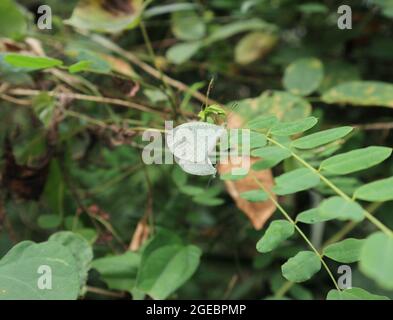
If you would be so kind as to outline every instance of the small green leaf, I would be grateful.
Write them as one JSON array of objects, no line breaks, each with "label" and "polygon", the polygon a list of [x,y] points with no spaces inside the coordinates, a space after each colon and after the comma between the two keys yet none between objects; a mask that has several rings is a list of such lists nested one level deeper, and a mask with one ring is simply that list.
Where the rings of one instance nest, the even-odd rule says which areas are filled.
[{"label": "small green leaf", "polygon": [[237,44],[235,48],[235,62],[242,65],[246,65],[264,57],[274,48],[278,41],[278,37],[272,33],[266,32],[253,32],[244,36]]},{"label": "small green leaf", "polygon": [[323,216],[318,208],[314,208],[303,212],[299,213],[297,217],[296,216],[296,221],[308,224],[313,224],[315,223],[327,221],[333,219],[326,216]]},{"label": "small green leaf", "polygon": [[241,198],[251,202],[256,202],[265,201],[269,199],[269,195],[265,192],[262,190],[250,190],[252,191],[247,191],[240,194],[240,196]]},{"label": "small green leaf", "polygon": [[296,283],[305,281],[310,279],[313,275],[319,271],[321,267],[321,263],[319,258],[314,252],[308,251],[301,251],[293,257],[288,260],[282,267],[282,273],[284,277],[288,280]]},{"label": "small green leaf", "polygon": [[360,258],[360,254],[362,247],[364,244],[365,240],[349,238],[344,240],[330,245],[325,248],[323,252],[324,255],[336,261],[343,263],[352,263],[358,261]]},{"label": "small green leaf", "polygon": [[342,290],[344,291],[339,291],[335,289],[330,290],[327,296],[327,300],[391,300],[388,298],[389,297],[372,294],[363,289],[353,287],[353,288]]},{"label": "small green leaf", "polygon": [[190,60],[199,50],[202,46],[202,43],[198,41],[194,41],[192,42],[187,42],[176,44],[169,48],[167,52],[166,51],[166,56],[169,61],[175,64],[181,64]]},{"label": "small green leaf", "polygon": [[220,175],[220,179],[225,181],[227,180],[231,181],[235,181],[240,180],[244,178],[248,175],[248,171],[247,169],[239,168],[234,172],[230,171],[230,172],[223,174]]},{"label": "small green leaf", "polygon": [[75,73],[81,72],[84,71],[90,71],[92,66],[93,62],[88,60],[82,60],[68,67],[69,72],[74,74]]},{"label": "small green leaf", "polygon": [[206,31],[206,27],[202,18],[194,11],[182,11],[174,12],[171,17],[172,23],[172,31],[176,38],[187,41],[192,40],[196,40],[200,39],[204,36]]},{"label": "small green leaf", "polygon": [[383,202],[393,200],[393,177],[390,178],[379,180],[362,186],[356,190],[354,194],[354,198],[369,201]]},{"label": "small green leaf", "polygon": [[251,149],[264,147],[267,143],[267,139],[265,135],[264,134],[252,131],[250,133],[250,147]]},{"label": "small green leaf", "polygon": [[31,71],[45,69],[60,66],[64,63],[59,60],[51,58],[45,57],[33,56],[18,54],[8,54],[4,57],[4,61],[14,67],[22,69],[26,71]]},{"label": "small green leaf", "polygon": [[38,218],[37,223],[41,228],[46,229],[52,229],[57,227],[61,225],[62,220],[61,216],[54,214],[47,214],[43,215],[40,215]]},{"label": "small green leaf", "polygon": [[322,95],[322,100],[327,103],[342,104],[349,104],[361,106],[381,106],[393,108],[393,84],[374,81],[355,81],[344,83],[332,88]]},{"label": "small green leaf", "polygon": [[217,206],[221,205],[225,202],[223,199],[212,197],[208,197],[204,194],[203,194],[192,197],[194,198],[191,199],[196,203],[207,206]]},{"label": "small green leaf", "polygon": [[281,243],[294,234],[294,228],[293,224],[285,220],[276,220],[271,223],[263,236],[257,243],[256,247],[257,251],[262,253],[266,253],[271,251],[278,247]]},{"label": "small green leaf", "polygon": [[269,129],[278,122],[278,120],[276,116],[272,115],[262,115],[264,116],[260,116],[251,120],[247,123],[246,127],[250,129]]},{"label": "small green leaf", "polygon": [[102,278],[107,284],[110,289],[121,290],[125,290],[131,292],[135,288],[137,273],[140,262],[140,254],[133,252],[129,251],[121,255],[110,255],[97,259],[93,260],[92,267],[99,272]]},{"label": "small green leaf", "polygon": [[319,168],[333,174],[346,174],[351,173],[369,168],[378,164],[390,157],[392,150],[391,148],[375,146],[364,148],[351,151],[337,155],[323,161]]},{"label": "small green leaf", "polygon": [[288,150],[275,146],[269,146],[267,147],[259,148],[251,151],[251,155],[254,157],[259,157],[263,159],[253,164],[253,170],[261,170],[273,167],[285,159],[290,157],[292,153]]},{"label": "small green leaf", "polygon": [[319,132],[300,138],[296,140],[291,144],[298,149],[310,149],[318,147],[332,142],[338,139],[342,138],[351,132],[354,128],[346,126],[347,127],[342,127],[330,129]]},{"label": "small green leaf", "polygon": [[180,185],[178,186],[180,191],[181,192],[187,195],[194,196],[205,193],[203,188],[191,185]]},{"label": "small green leaf", "polygon": [[137,288],[155,299],[165,299],[187,281],[191,277],[198,267],[201,254],[201,251],[198,247],[191,245],[186,246],[182,245],[165,245],[151,252],[147,255],[143,253],[142,261],[137,280]]},{"label": "small green leaf", "polygon": [[300,133],[306,131],[315,126],[318,121],[315,117],[308,117],[304,119],[291,122],[285,122],[276,124],[271,130],[271,134],[273,135],[280,136],[289,136]]},{"label": "small green leaf", "polygon": [[361,251],[359,266],[360,264],[360,269],[363,273],[377,282],[381,287],[389,290],[393,290],[393,237],[385,234],[380,231],[369,236],[366,240]]},{"label": "small green leaf", "polygon": [[273,189],[273,192],[279,195],[285,195],[294,193],[312,188],[319,184],[320,180],[319,176],[310,170],[306,168],[301,168],[289,172],[284,174],[280,176],[275,179],[276,185]]},{"label": "small green leaf", "polygon": [[338,196],[334,196],[323,201],[319,208],[321,215],[330,219],[347,220],[351,220],[359,222],[363,220],[364,216],[364,211],[362,207],[357,203],[353,201],[344,199]]},{"label": "small green leaf", "polygon": [[313,58],[307,58],[303,59],[299,59],[292,63],[286,68],[283,81],[284,87],[292,93],[297,95],[306,96],[310,94],[316,90],[322,82],[324,75],[323,65],[319,59]]}]

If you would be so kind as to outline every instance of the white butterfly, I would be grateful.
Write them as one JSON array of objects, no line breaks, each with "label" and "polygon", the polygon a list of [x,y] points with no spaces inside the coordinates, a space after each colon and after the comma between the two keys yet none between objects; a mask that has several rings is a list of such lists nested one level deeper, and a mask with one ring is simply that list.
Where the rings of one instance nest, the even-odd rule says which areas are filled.
[{"label": "white butterfly", "polygon": [[180,167],[186,172],[190,174],[203,176],[208,175],[213,175],[217,172],[209,157],[215,149],[217,142],[226,131],[224,127],[204,122],[190,122],[178,126],[167,133],[166,139],[169,150],[171,151]]}]

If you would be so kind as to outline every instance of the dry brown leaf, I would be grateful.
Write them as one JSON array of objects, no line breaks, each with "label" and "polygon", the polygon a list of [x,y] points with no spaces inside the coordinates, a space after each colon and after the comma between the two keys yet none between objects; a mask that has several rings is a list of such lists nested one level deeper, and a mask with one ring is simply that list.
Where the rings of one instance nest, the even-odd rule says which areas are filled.
[{"label": "dry brown leaf", "polygon": [[107,63],[108,62],[112,69],[116,72],[125,76],[131,77],[135,77],[137,75],[136,74],[132,67],[125,61],[119,58],[110,55],[104,54],[100,54],[100,57],[104,59]]},{"label": "dry brown leaf", "polygon": [[[275,211],[277,206],[270,200],[262,202],[250,202],[244,199],[240,198],[240,194],[244,192],[260,188],[253,178],[256,178],[270,191],[274,184],[273,173],[269,170],[255,171],[250,169],[248,175],[243,179],[235,181],[225,181],[226,189],[235,202],[238,208],[246,214],[255,229],[260,230]],[[233,113],[228,116],[228,128],[240,128],[244,120],[239,116]],[[221,164],[217,167],[219,174],[224,174],[229,172],[234,168],[239,167],[230,162],[227,164]],[[251,165],[258,160],[254,158],[251,158]],[[239,159],[233,159],[235,163],[243,163],[236,160]]]}]

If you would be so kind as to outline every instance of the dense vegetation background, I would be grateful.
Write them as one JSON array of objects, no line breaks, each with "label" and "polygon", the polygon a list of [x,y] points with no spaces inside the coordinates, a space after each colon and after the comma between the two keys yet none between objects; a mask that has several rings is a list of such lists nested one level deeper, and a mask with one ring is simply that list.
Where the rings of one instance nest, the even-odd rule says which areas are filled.
[{"label": "dense vegetation background", "polygon": [[[247,0],[171,1],[114,0],[108,1],[2,0],[0,4],[0,150],[1,184],[0,213],[0,258],[14,247],[13,254],[0,259],[0,277],[9,273],[36,283],[39,258],[59,257],[76,270],[53,268],[53,278],[68,284],[62,292],[44,293],[40,298],[129,299],[155,298],[182,299],[265,299],[270,298],[325,299],[329,291],[336,288],[323,268],[308,281],[296,284],[283,276],[281,266],[300,251],[310,249],[299,234],[279,243],[279,247],[267,253],[259,253],[255,246],[272,220],[283,219],[272,200],[250,202],[240,198],[239,193],[257,188],[254,180],[224,181],[219,177],[199,177],[186,174],[176,165],[147,165],[140,160],[144,143],[140,136],[147,128],[164,129],[164,120],[175,120],[177,124],[197,119],[202,107],[213,104],[221,105],[229,116],[219,118],[232,128],[259,116],[275,115],[279,120],[289,122],[315,115],[320,121],[310,132],[344,126],[354,126],[352,134],[303,156],[316,167],[322,158],[371,145],[391,147],[393,122],[393,6],[389,0],[347,1],[352,9],[352,30],[339,30],[337,9],[344,1]],[[375,255],[382,272],[362,272],[354,259],[325,259],[335,278],[340,264],[350,264],[352,271],[352,286],[393,298],[392,242],[390,237]],[[365,239],[378,230],[368,219],[361,222],[348,218],[300,226],[317,250],[345,238]],[[317,206],[333,192],[321,184],[302,192],[278,196],[277,200],[294,220],[300,212]],[[348,195],[365,183],[393,176],[393,160],[389,158],[378,166],[332,179]],[[274,178],[299,166],[293,158],[279,160],[254,172],[267,187],[273,185]],[[392,202],[373,201],[364,206],[388,228],[393,228]],[[51,30],[39,30],[36,24],[40,17],[36,10],[43,4],[50,5],[53,17]],[[15,291],[5,298],[25,298],[26,288],[15,286]],[[23,60],[26,55],[51,57],[46,60]],[[386,192],[393,194],[391,180]],[[44,244],[40,246],[23,240]],[[35,256],[37,261],[25,260]],[[32,288],[31,297],[38,292]]]}]

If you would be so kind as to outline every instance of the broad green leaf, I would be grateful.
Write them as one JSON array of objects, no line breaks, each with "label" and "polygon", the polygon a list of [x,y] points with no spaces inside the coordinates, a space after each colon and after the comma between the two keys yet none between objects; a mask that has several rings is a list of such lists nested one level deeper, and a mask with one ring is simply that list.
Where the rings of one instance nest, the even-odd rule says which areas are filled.
[{"label": "broad green leaf", "polygon": [[325,248],[323,252],[324,255],[336,261],[343,263],[352,263],[358,261],[360,257],[360,253],[363,245],[364,245],[365,240],[349,238],[344,240],[330,245]]},{"label": "broad green leaf", "polygon": [[246,65],[251,63],[266,56],[275,46],[277,44],[278,38],[277,36],[271,33],[265,32],[252,32],[243,37],[237,44],[235,48],[235,61],[242,65]]},{"label": "broad green leaf", "polygon": [[322,95],[322,100],[327,103],[342,104],[349,104],[361,106],[380,106],[393,108],[393,84],[375,81],[354,81],[350,82],[344,83],[332,88]]},{"label": "broad green leaf", "polygon": [[241,192],[239,196],[243,199],[244,199],[251,202],[256,202],[265,201],[269,199],[269,195],[265,192],[262,190],[250,190],[252,191]]},{"label": "broad green leaf", "polygon": [[186,246],[182,245],[165,245],[153,251],[147,256],[143,255],[142,262],[138,273],[137,284],[137,288],[155,299],[164,299],[168,297],[188,280],[194,273],[198,267],[201,254],[201,251],[198,247],[191,245]]},{"label": "broad green leaf", "polygon": [[380,287],[390,290],[393,290],[393,236],[389,236],[381,232],[377,232],[369,236],[366,240],[361,251],[359,266],[360,264],[360,269],[363,273],[377,282]]},{"label": "broad green leaf", "polygon": [[166,56],[169,61],[175,64],[181,64],[190,60],[199,50],[202,46],[202,43],[198,41],[194,41],[192,42],[187,42],[176,44],[169,48],[170,49],[166,52]]},{"label": "broad green leaf", "polygon": [[292,93],[297,95],[306,96],[310,94],[316,90],[322,82],[324,75],[323,65],[319,59],[313,58],[306,58],[300,59],[292,63],[286,68],[283,81],[284,87]]},{"label": "broad green leaf", "polygon": [[55,241],[68,248],[71,253],[76,261],[77,267],[79,273],[80,285],[82,287],[86,284],[88,273],[91,266],[91,262],[93,259],[93,252],[91,247],[87,240],[80,235],[69,231],[62,231],[53,234],[49,237],[48,241]]},{"label": "broad green leaf", "polygon": [[262,253],[266,253],[271,251],[278,247],[281,243],[293,235],[295,229],[293,224],[285,220],[275,220],[270,224],[265,233],[262,237],[257,243],[256,247],[257,251]]},{"label": "broad green leaf", "polygon": [[206,29],[205,23],[201,17],[194,11],[178,11],[173,13],[171,18],[172,20],[172,31],[175,36],[179,39],[188,41],[201,39],[205,35]]},{"label": "broad green leaf", "polygon": [[288,280],[296,283],[305,281],[310,279],[313,275],[319,271],[321,267],[321,263],[319,258],[314,252],[308,251],[301,251],[293,257],[288,260],[282,267],[282,273],[284,277]]},{"label": "broad green leaf", "polygon": [[[37,244],[30,242],[22,242],[15,246],[0,262],[0,300],[72,300],[77,298],[80,289],[78,272],[76,262],[69,250],[61,244],[50,241]],[[52,278],[51,285],[51,290],[40,289],[38,285],[39,278],[45,276]]]},{"label": "broad green leaf", "polygon": [[31,71],[45,69],[60,66],[64,63],[61,60],[45,57],[34,56],[18,54],[8,54],[4,57],[4,61],[14,67],[19,68],[24,71]]},{"label": "broad green leaf", "polygon": [[392,152],[392,148],[374,146],[364,148],[351,151],[334,156],[323,161],[320,166],[320,169],[328,172],[334,174],[347,174],[366,169],[376,165],[384,161],[390,156]]},{"label": "broad green leaf", "polygon": [[353,201],[344,199],[338,196],[334,196],[323,201],[320,206],[319,209],[321,216],[331,219],[345,220],[362,221],[364,217],[364,211],[362,207],[357,203]]},{"label": "broad green leaf", "polygon": [[62,219],[60,215],[54,214],[46,214],[44,215],[40,215],[38,218],[37,223],[39,226],[40,227],[44,229],[52,229],[60,226],[62,221]]},{"label": "broad green leaf", "polygon": [[116,33],[128,29],[134,28],[139,24],[140,18],[144,8],[143,0],[124,0],[120,6],[117,2],[109,2],[103,6],[100,0],[80,0],[74,10],[70,18],[64,22],[79,29],[92,30],[100,32]]},{"label": "broad green leaf", "polygon": [[313,224],[315,223],[327,221],[333,219],[326,216],[323,216],[318,208],[313,208],[300,213],[298,215],[296,218],[296,221],[308,224]]},{"label": "broad green leaf", "polygon": [[263,159],[255,163],[252,165],[253,170],[262,170],[273,167],[285,159],[290,157],[291,153],[288,149],[284,149],[276,146],[269,146],[267,147],[259,148],[251,151],[251,155],[254,157],[259,157]]},{"label": "broad green leaf", "polygon": [[309,117],[304,119],[291,122],[285,122],[276,124],[271,130],[271,134],[273,135],[280,136],[290,136],[296,134],[301,133],[308,130],[314,126],[315,126],[318,121],[315,117]]},{"label": "broad green leaf", "polygon": [[354,198],[369,201],[383,202],[393,200],[393,177],[380,180],[366,184],[357,189],[354,194]]},{"label": "broad green leaf", "polygon": [[319,176],[310,170],[306,168],[301,168],[289,172],[282,175],[276,178],[275,179],[276,186],[273,188],[273,192],[279,195],[285,195],[294,193],[312,188],[319,184],[320,180]]},{"label": "broad green leaf", "polygon": [[26,33],[27,27],[26,19],[21,9],[15,1],[11,0],[0,0],[0,37],[18,38]]},{"label": "broad green leaf", "polygon": [[347,127],[342,127],[330,129],[318,132],[298,139],[293,142],[291,145],[299,149],[310,149],[318,147],[332,142],[338,139],[342,138],[351,132],[354,128],[346,126]]},{"label": "broad green leaf", "polygon": [[140,255],[134,252],[128,251],[121,255],[110,255],[97,259],[93,260],[92,264],[92,268],[96,269],[100,273],[101,277],[107,284],[110,289],[120,290],[124,290],[130,292],[134,289],[137,275],[137,271],[139,267],[140,261]]},{"label": "broad green leaf", "polygon": [[278,122],[278,120],[276,116],[272,115],[262,115],[264,116],[260,116],[249,121],[246,125],[247,128],[252,129],[269,129]]},{"label": "broad green leaf", "polygon": [[389,297],[372,294],[363,289],[353,287],[353,288],[342,290],[344,291],[339,291],[335,289],[330,290],[327,296],[327,300],[391,300],[388,298]]}]

